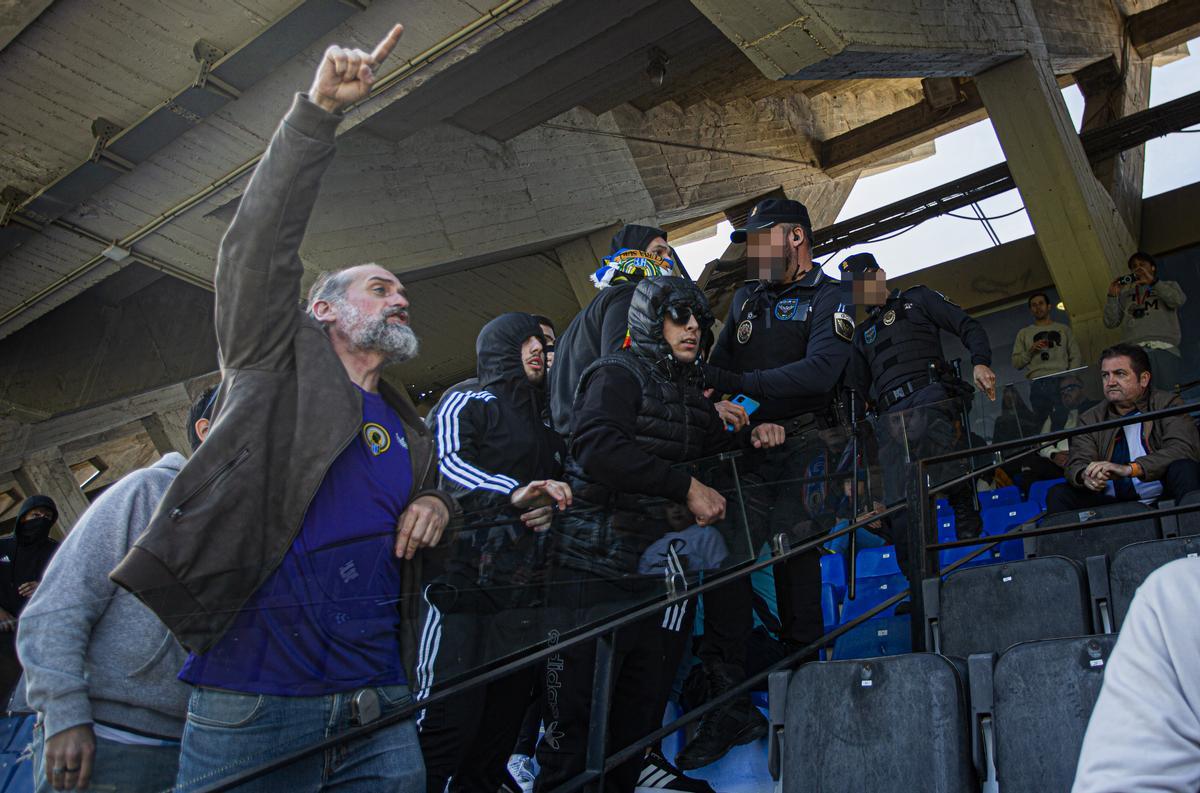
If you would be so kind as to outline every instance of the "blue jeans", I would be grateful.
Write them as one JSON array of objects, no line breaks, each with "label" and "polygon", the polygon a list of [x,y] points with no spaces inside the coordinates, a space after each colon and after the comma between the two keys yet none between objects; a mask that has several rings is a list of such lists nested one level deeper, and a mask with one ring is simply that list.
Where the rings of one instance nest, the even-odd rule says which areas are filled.
[{"label": "blue jeans", "polygon": [[[95,752],[89,790],[107,793],[162,793],[174,787],[179,761],[179,746],[166,747],[129,745],[98,738],[95,742]],[[33,780],[35,793],[51,793],[54,789],[47,779],[44,762],[45,750],[44,726],[39,723],[34,727],[32,744]]]},{"label": "blue jeans", "polygon": [[[198,686],[190,698],[176,789],[182,793],[191,791],[354,728],[350,702],[357,691],[314,697],[288,697],[246,694]],[[424,769],[414,718],[377,730],[366,737],[314,753],[236,788],[240,791],[263,791],[267,793],[304,793],[324,790],[413,793],[425,793]],[[407,686],[390,686],[373,689],[378,693],[383,717],[389,716],[411,701]]]}]

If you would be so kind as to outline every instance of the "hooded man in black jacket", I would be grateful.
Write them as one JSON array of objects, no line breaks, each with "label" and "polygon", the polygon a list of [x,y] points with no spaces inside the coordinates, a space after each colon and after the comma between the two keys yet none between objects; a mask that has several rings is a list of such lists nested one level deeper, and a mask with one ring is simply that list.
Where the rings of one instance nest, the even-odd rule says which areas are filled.
[{"label": "hooded man in black jacket", "polygon": [[609,255],[591,279],[600,292],[570,323],[555,345],[556,364],[549,376],[550,406],[554,429],[565,438],[571,431],[571,410],[582,373],[599,357],[615,353],[622,348],[626,338],[628,312],[637,283],[648,276],[684,273],[677,255],[667,242],[667,232],[655,227],[629,224],[623,227],[612,238]]},{"label": "hooded man in black jacket", "polygon": [[[478,387],[449,395],[434,420],[438,447],[440,484],[464,507],[467,522],[448,546],[443,572],[424,588],[427,611],[417,668],[417,698],[427,697],[434,682],[441,683],[539,641],[546,534],[555,505],[563,509],[571,503],[571,489],[560,480],[566,444],[549,426],[545,413],[544,332],[533,315],[515,312],[499,316],[481,329],[476,342]],[[497,790],[506,783],[515,790],[506,766],[538,673],[535,666],[487,686],[481,702],[477,691],[426,707],[418,722],[429,793],[444,791],[448,777],[451,791]]]},{"label": "hooded man in black jacket", "polygon": [[[765,448],[784,442],[783,427],[766,423],[739,433],[729,432],[704,394],[698,359],[702,334],[713,322],[704,293],[683,277],[653,277],[637,283],[628,315],[629,348],[599,359],[583,373],[572,413],[572,439],[566,474],[578,504],[562,521],[555,550],[562,580],[555,597],[564,630],[580,627],[631,606],[640,605],[664,595],[662,566],[647,567],[646,559],[653,543],[670,530],[661,499],[686,505],[700,526],[709,526],[725,514],[725,498],[676,465],[741,444]],[[615,643],[614,686],[610,722],[609,747],[623,747],[659,727],[672,681],[691,629],[690,604],[685,601],[618,632]],[[593,651],[580,645],[551,657],[547,664],[546,738],[537,750],[541,771],[534,790],[549,790],[583,771],[592,688]],[[673,549],[666,567],[677,580],[708,566],[698,543]],[[642,763],[632,759],[607,776],[611,791],[632,791]]]},{"label": "hooded man in black jacket", "polygon": [[0,695],[5,703],[22,673],[14,641],[17,619],[37,587],[59,543],[50,538],[50,532],[58,518],[57,505],[48,495],[33,495],[24,500],[18,510],[16,527],[12,537],[0,540]]}]

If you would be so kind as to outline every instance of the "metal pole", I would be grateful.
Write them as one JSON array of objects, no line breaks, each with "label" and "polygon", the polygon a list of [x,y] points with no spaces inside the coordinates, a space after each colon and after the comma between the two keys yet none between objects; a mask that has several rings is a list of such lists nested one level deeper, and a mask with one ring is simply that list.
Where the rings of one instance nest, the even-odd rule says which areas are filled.
[{"label": "metal pole", "polygon": [[592,688],[592,706],[590,711],[585,770],[598,775],[584,789],[597,793],[602,793],[604,786],[606,750],[609,712],[611,705],[611,692],[614,670],[614,653],[615,631],[610,631],[597,637],[593,687]]},{"label": "metal pole", "polygon": [[931,575],[936,575],[938,570],[936,551],[932,553],[932,565],[926,547],[929,527],[933,524],[931,517],[926,468],[923,462],[917,461],[911,465],[907,491],[908,513],[907,527],[908,557],[911,561],[909,566],[915,580],[910,580],[912,646],[915,653],[925,651],[923,587],[923,581]]},{"label": "metal pole", "polygon": [[[858,416],[856,406],[855,390],[850,389],[849,393],[852,457],[852,491],[851,495],[852,511],[852,523],[859,518],[859,502],[858,487],[859,483],[858,464],[859,453],[858,430]],[[854,600],[856,596],[857,529],[849,534],[848,538],[847,569],[847,596],[850,600]]]}]

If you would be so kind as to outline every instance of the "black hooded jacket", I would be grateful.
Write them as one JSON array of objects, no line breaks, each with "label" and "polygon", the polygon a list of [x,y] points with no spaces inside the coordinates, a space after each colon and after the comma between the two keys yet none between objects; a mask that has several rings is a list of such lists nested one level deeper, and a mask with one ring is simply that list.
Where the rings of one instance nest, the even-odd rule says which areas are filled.
[{"label": "black hooded jacket", "polygon": [[552,430],[545,415],[544,390],[530,383],[525,373],[520,350],[526,338],[543,336],[539,323],[530,314],[515,312],[501,315],[483,326],[476,340],[478,389],[450,394],[438,413],[435,427],[441,486],[456,496],[466,512],[507,504],[512,490],[535,479],[561,478],[565,444]]},{"label": "black hooded jacket", "polygon": [[[613,354],[621,349],[628,326],[627,315],[640,276],[625,275],[603,290],[576,316],[557,340],[555,347],[555,364],[549,375],[550,408],[554,429],[565,438],[571,433],[571,410],[579,381],[584,371],[601,356]],[[610,254],[623,249],[645,250],[656,237],[667,238],[667,232],[654,227],[627,224],[611,239]]]},{"label": "black hooded jacket", "polygon": [[[37,495],[26,498],[19,508],[16,529],[13,536],[0,541],[0,607],[16,617],[22,610],[29,599],[20,594],[18,589],[21,584],[40,580],[59,544],[49,537],[50,531],[58,517],[58,510],[53,500],[47,496]],[[39,507],[49,508],[53,513],[52,517],[29,530],[22,531],[21,520],[32,510]]]},{"label": "black hooded jacket", "polygon": [[748,432],[734,434],[726,431],[711,402],[704,397],[700,365],[676,362],[662,332],[664,315],[671,304],[687,304],[702,314],[702,329],[712,321],[704,294],[688,280],[676,276],[644,279],[635,288],[628,319],[631,347],[598,360],[583,373],[572,413],[572,439],[568,466],[569,478],[581,498],[598,503],[613,503],[613,496],[658,496],[684,504],[692,476],[673,464],[707,455],[748,441]]}]

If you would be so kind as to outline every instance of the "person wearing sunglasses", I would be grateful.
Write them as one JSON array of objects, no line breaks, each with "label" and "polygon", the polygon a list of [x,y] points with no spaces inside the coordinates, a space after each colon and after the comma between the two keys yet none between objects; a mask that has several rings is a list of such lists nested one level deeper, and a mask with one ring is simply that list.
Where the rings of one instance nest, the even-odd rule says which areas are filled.
[{"label": "person wearing sunglasses", "polygon": [[[699,526],[711,526],[726,515],[724,496],[677,464],[738,446],[772,448],[785,440],[782,426],[768,423],[730,433],[706,396],[698,361],[703,333],[714,322],[703,292],[684,277],[653,277],[641,280],[634,289],[627,320],[629,346],[597,360],[583,372],[571,415],[571,440],[566,469],[576,504],[561,519],[552,558],[559,576],[554,599],[563,633],[637,604],[645,604],[663,595],[663,571],[643,575],[638,566],[647,549],[671,530],[663,501],[687,506]],[[660,726],[669,689],[692,629],[690,604],[674,602],[670,607],[617,632],[609,748],[625,746]],[[560,652],[547,663],[547,705],[543,715],[547,737],[536,750],[541,771],[533,790],[552,790],[584,771],[595,650],[586,643]],[[645,765],[637,758],[611,771],[609,789],[632,791]],[[691,571],[679,562],[670,572],[685,579]],[[707,790],[707,786],[677,787],[689,782],[675,780],[672,789]],[[682,773],[659,766],[659,770],[683,778]]]}]

